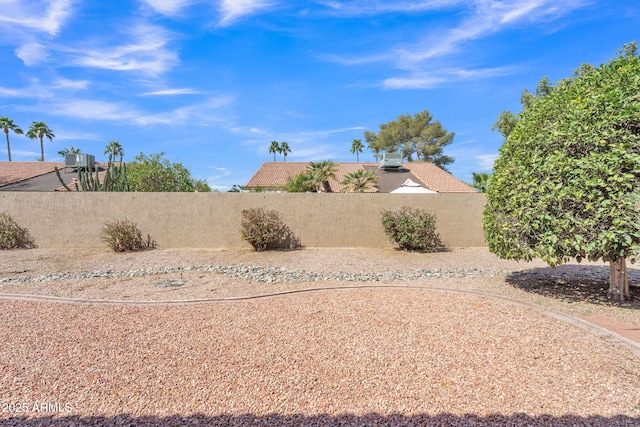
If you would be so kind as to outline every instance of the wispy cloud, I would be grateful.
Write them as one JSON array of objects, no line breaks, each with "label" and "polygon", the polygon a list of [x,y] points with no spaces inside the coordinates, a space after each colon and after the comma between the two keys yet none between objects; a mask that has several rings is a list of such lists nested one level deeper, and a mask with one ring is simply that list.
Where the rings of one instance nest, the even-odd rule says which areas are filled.
[{"label": "wispy cloud", "polygon": [[170,40],[169,34],[161,27],[145,24],[138,24],[129,30],[133,40],[128,43],[112,47],[95,46],[69,50],[72,57],[71,64],[78,66],[124,71],[138,72],[151,75],[160,75],[178,63],[177,53],[167,47]]},{"label": "wispy cloud", "polygon": [[390,13],[413,13],[422,12],[445,8],[467,3],[467,0],[434,0],[412,1],[365,0],[357,0],[355,1],[320,1],[319,3],[329,8],[336,14],[349,16],[360,15],[370,15]]},{"label": "wispy cloud", "polygon": [[219,25],[224,27],[229,26],[242,17],[248,15],[253,14],[260,10],[268,8],[274,5],[275,1],[267,0],[220,0],[219,10],[222,15]]},{"label": "wispy cloud", "polygon": [[561,2],[554,0],[510,0],[506,1],[490,0],[477,0],[474,8],[469,11],[470,15],[457,26],[444,33],[433,34],[421,42],[407,49],[401,50],[401,60],[412,62],[424,60],[456,52],[461,44],[507,29],[524,21],[531,23],[547,22],[567,14],[585,5],[590,0],[568,0]]},{"label": "wispy cloud", "polygon": [[32,0],[27,2],[18,0],[4,0],[0,3],[2,6],[2,12],[0,15],[0,25],[25,27],[31,30],[39,31],[48,33],[52,35],[57,35],[64,24],[72,13],[73,0]]},{"label": "wispy cloud", "polygon": [[168,16],[174,16],[180,14],[182,10],[193,2],[192,0],[142,0],[148,4],[158,13]]},{"label": "wispy cloud", "polygon": [[183,95],[198,94],[202,92],[189,88],[175,88],[173,89],[166,89],[148,92],[142,93],[141,96],[168,96]]},{"label": "wispy cloud", "polygon": [[87,80],[74,80],[59,78],[54,82],[53,88],[58,89],[85,89],[89,86],[90,82]]},{"label": "wispy cloud", "polygon": [[43,62],[47,61],[49,57],[48,49],[43,45],[37,42],[28,42],[21,45],[15,49],[15,55],[23,61],[25,65],[29,66],[33,66]]},{"label": "wispy cloud", "polygon": [[475,158],[477,161],[481,169],[485,170],[489,170],[493,169],[493,168],[495,161],[498,157],[498,153],[491,153],[493,154],[489,154],[477,155]]},{"label": "wispy cloud", "polygon": [[209,123],[223,121],[224,119],[218,110],[223,107],[228,105],[233,101],[233,97],[221,96],[217,98],[212,98],[202,103],[176,108],[170,111],[153,113],[143,111],[130,105],[122,103],[81,99],[60,101],[54,104],[49,103],[52,114],[90,120],[111,121],[142,126],[163,124],[171,125],[182,124],[205,125]]},{"label": "wispy cloud", "polygon": [[395,77],[383,80],[383,87],[387,89],[425,89],[435,87],[447,82],[459,81],[469,79],[478,79],[499,77],[511,74],[517,69],[514,67],[502,67],[498,68],[478,69],[473,70],[457,69],[439,69],[428,72],[424,71],[412,73],[404,77]]},{"label": "wispy cloud", "polygon": [[463,7],[459,16],[464,16],[457,24],[446,30],[438,29],[417,42],[383,52],[376,52],[365,55],[340,56],[334,55],[325,55],[324,59],[344,65],[362,65],[377,62],[392,62],[397,69],[408,71],[407,75],[389,77],[383,81],[383,87],[393,89],[416,88],[430,88],[449,82],[463,79],[482,78],[504,75],[514,71],[507,67],[475,70],[469,69],[452,70],[440,67],[434,59],[449,59],[463,52],[468,43],[514,27],[514,26],[544,24],[553,21],[589,4],[593,0],[568,0],[561,2],[554,0],[479,0],[472,2],[452,0],[430,1],[403,1],[390,4],[380,1],[369,1],[364,0],[352,2],[324,2],[336,10],[352,11],[354,13],[423,12],[446,7]]}]

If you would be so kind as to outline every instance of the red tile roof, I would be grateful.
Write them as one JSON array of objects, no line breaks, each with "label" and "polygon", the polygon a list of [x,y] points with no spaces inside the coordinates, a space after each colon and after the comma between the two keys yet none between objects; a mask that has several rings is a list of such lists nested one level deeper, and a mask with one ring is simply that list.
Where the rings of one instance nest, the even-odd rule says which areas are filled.
[{"label": "red tile roof", "polygon": [[[420,162],[407,162],[402,166],[408,170],[428,189],[441,193],[476,193],[477,191],[468,185],[432,163]],[[278,190],[286,183],[287,179],[305,171],[310,162],[266,162],[261,167],[247,183],[245,188],[252,189]],[[336,178],[329,180],[332,192],[340,192],[342,188],[340,183],[346,174],[365,168],[377,167],[377,163],[346,163],[336,162],[337,169]],[[380,180],[385,179],[382,174]]]},{"label": "red tile roof", "polygon": [[[75,170],[65,173],[65,164],[62,162],[0,162],[0,187],[7,186],[13,184],[22,183],[23,191],[67,191],[60,183],[57,177],[47,178],[45,182],[41,182],[34,186],[30,181],[34,178],[40,177],[55,172],[55,166],[59,169],[62,177],[72,191],[76,191],[73,183],[77,178],[77,174]],[[99,173],[101,181],[104,177],[105,171],[101,170]],[[99,167],[101,163],[95,163]]]},{"label": "red tile roof", "polygon": [[52,172],[56,166],[60,169],[65,167],[63,162],[0,162],[0,187],[6,185],[22,181]]},{"label": "red tile roof", "polygon": [[403,168],[410,170],[421,182],[426,188],[439,193],[477,193],[477,190],[464,182],[456,178],[452,175],[434,164],[429,162],[408,162],[403,164]]}]

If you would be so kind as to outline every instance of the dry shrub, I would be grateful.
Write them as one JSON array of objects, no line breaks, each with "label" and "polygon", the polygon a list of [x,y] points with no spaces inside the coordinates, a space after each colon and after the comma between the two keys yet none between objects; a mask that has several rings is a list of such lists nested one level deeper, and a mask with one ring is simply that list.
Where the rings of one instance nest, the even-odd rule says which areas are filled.
[{"label": "dry shrub", "polygon": [[25,249],[37,247],[28,230],[19,226],[10,215],[4,213],[0,213],[0,249],[6,250],[7,249]]},{"label": "dry shrub", "polygon": [[439,234],[436,231],[436,218],[435,214],[419,209],[407,207],[403,207],[396,211],[384,211],[382,215],[382,223],[386,234],[393,243],[397,244],[400,249],[407,250],[434,251],[442,249],[444,245]]},{"label": "dry shrub", "polygon": [[289,228],[281,220],[277,211],[260,208],[249,208],[251,209],[242,210],[241,231],[242,238],[253,246],[256,251],[262,251],[267,250],[269,245],[280,243],[287,243],[291,249],[301,246],[299,240],[295,237]]},{"label": "dry shrub", "polygon": [[136,223],[126,220],[114,220],[106,222],[102,231],[101,236],[106,245],[116,252],[139,251],[155,247],[155,242],[147,235],[147,240],[143,239],[141,231],[138,229]]}]

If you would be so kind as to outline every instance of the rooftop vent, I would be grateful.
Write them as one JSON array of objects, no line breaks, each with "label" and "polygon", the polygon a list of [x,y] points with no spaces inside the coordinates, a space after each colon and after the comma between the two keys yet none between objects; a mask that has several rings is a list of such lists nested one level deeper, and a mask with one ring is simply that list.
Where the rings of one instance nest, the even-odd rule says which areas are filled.
[{"label": "rooftop vent", "polygon": [[381,169],[398,169],[402,167],[402,155],[399,153],[383,153],[382,156],[379,167]]}]

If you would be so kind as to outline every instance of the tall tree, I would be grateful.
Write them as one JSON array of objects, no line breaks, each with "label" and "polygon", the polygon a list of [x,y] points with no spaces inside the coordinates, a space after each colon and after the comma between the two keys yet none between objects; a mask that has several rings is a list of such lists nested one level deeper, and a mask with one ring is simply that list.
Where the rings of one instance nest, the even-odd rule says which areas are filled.
[{"label": "tall tree", "polygon": [[378,178],[372,170],[360,169],[354,172],[346,174],[341,182],[344,187],[342,192],[354,192],[361,193],[370,191],[374,189],[378,180]]},{"label": "tall tree", "polygon": [[121,159],[124,155],[124,150],[122,146],[118,141],[112,140],[106,146],[104,152],[104,154],[108,154],[113,158],[120,157]]},{"label": "tall tree", "polygon": [[8,161],[12,161],[11,156],[10,143],[9,136],[9,132],[12,131],[17,134],[23,134],[23,130],[19,126],[14,123],[14,121],[6,117],[0,117],[0,126],[4,131],[6,135],[7,149],[8,157]]},{"label": "tall tree", "polygon": [[488,187],[491,174],[487,173],[480,173],[472,172],[472,176],[473,182],[469,185],[476,189],[480,192],[485,193]]},{"label": "tall tree", "polygon": [[528,261],[538,257],[552,265],[558,265],[571,258],[610,262],[609,299],[618,302],[631,299],[626,268],[626,258],[634,259],[640,251],[640,194],[640,105],[637,101],[640,90],[640,59],[626,47],[622,55],[597,68],[579,73],[558,83],[553,89],[540,94],[519,113],[518,121],[500,150],[488,191],[483,220],[483,227],[490,250],[502,258]]},{"label": "tall tree", "polygon": [[397,119],[381,125],[379,133],[373,136],[365,134],[365,138],[369,141],[372,148],[382,151],[393,152],[400,151],[407,161],[412,161],[415,153],[417,161],[427,161],[445,169],[447,165],[454,162],[454,158],[444,155],[444,147],[452,143],[455,135],[451,132],[447,132],[439,121],[433,121],[433,116],[425,110],[414,115],[401,115]]},{"label": "tall tree", "polygon": [[44,151],[43,140],[45,137],[51,141],[55,136],[52,130],[48,128],[45,122],[37,122],[33,121],[26,135],[29,139],[40,139],[41,157],[40,161],[44,161]]},{"label": "tall tree", "polygon": [[367,141],[368,145],[368,149],[373,152],[376,162],[378,162],[380,157],[381,149],[382,148],[379,148],[375,142],[376,140],[376,134],[373,132],[369,131],[365,131],[364,134],[365,140]]},{"label": "tall tree", "polygon": [[358,163],[359,163],[359,153],[361,153],[363,149],[363,145],[361,140],[359,139],[354,139],[352,142],[351,148],[350,152],[356,154],[356,158]]},{"label": "tall tree", "polygon": [[276,153],[280,153],[281,151],[281,147],[279,142],[274,140],[275,141],[271,141],[271,145],[269,147],[269,153],[272,153],[274,157],[274,163],[276,160]]},{"label": "tall tree", "polygon": [[287,154],[291,152],[291,148],[289,146],[287,142],[283,141],[280,145],[280,153],[283,154],[284,161],[286,162],[286,160]]}]

